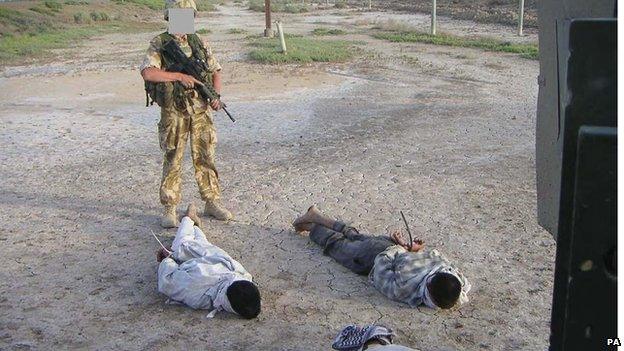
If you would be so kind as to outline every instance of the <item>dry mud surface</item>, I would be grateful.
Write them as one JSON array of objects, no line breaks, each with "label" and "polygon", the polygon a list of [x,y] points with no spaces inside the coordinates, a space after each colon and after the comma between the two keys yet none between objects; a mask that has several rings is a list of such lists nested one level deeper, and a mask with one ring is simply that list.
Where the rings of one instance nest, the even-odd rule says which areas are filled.
[{"label": "dry mud surface", "polygon": [[[208,239],[229,252],[252,272],[263,293],[263,312],[257,320],[248,321],[223,314],[207,321],[205,312],[167,304],[156,288],[155,244],[150,229],[169,243],[175,231],[160,229],[158,191],[161,160],[156,131],[158,108],[145,108],[143,86],[137,68],[152,33],[126,35],[122,33],[96,38],[80,47],[62,51],[63,60],[43,65],[3,68],[0,83],[0,211],[4,225],[0,231],[0,254],[4,262],[0,275],[0,350],[92,349],[103,350],[207,349],[212,350],[327,350],[336,332],[347,324],[383,323],[397,330],[399,343],[424,350],[545,350],[547,346],[555,246],[552,238],[536,224],[534,137],[538,63],[507,54],[416,44],[393,44],[350,33],[342,38],[364,41],[364,57],[350,63],[297,66],[266,66],[245,62],[245,36],[227,34],[227,28],[242,27],[259,34],[263,25],[263,15],[226,5],[219,13],[200,19],[198,27],[211,27],[210,40],[224,67],[225,98],[239,121],[233,125],[220,112],[216,117],[219,133],[218,159],[225,203],[238,217],[231,223],[205,221]],[[413,309],[385,298],[362,278],[351,273],[323,255],[319,248],[291,230],[289,223],[312,203],[368,232],[379,234],[401,228],[399,209],[405,212],[418,236],[454,260],[473,284],[470,304],[459,310],[437,312],[425,308]],[[280,15],[291,31],[305,33],[318,26],[312,18],[332,16],[333,11],[299,16]],[[200,203],[187,154],[184,168],[183,203]],[[355,15],[346,11],[344,21],[333,23],[353,33]],[[446,18],[457,33],[470,30]],[[492,27],[502,33],[514,28]],[[377,16],[395,16],[390,11]]]}]

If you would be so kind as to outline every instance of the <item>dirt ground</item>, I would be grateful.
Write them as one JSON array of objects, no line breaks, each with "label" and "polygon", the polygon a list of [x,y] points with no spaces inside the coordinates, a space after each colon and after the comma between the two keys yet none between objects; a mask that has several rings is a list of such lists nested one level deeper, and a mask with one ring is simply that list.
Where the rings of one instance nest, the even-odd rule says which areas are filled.
[{"label": "dirt ground", "polygon": [[[5,263],[0,271],[0,350],[88,349],[93,350],[205,349],[210,350],[328,350],[335,334],[346,324],[382,323],[396,330],[398,343],[424,350],[546,350],[548,337],[555,245],[552,237],[536,224],[534,141],[538,62],[507,54],[420,44],[396,44],[373,39],[364,33],[377,21],[408,15],[415,25],[427,25],[427,16],[342,10],[321,11],[302,15],[281,15],[289,32],[305,33],[323,24],[346,29],[350,33],[340,38],[363,41],[361,57],[350,63],[268,66],[245,62],[245,35],[226,34],[228,29],[238,27],[260,34],[264,18],[239,6],[225,5],[217,13],[199,19],[199,28],[210,28],[213,49],[224,67],[224,98],[239,121],[233,125],[221,112],[215,116],[219,131],[218,159],[225,203],[238,217],[230,224],[207,220],[205,227],[209,240],[228,251],[253,274],[263,293],[263,311],[258,319],[249,321],[222,314],[209,321],[205,312],[167,304],[156,288],[155,244],[150,229],[169,243],[176,231],[159,228],[158,186],[162,163],[156,132],[158,108],[145,108],[143,85],[137,69],[149,39],[157,33],[104,35],[76,48],[59,51],[59,61],[38,65],[3,67],[0,80],[0,211],[4,225],[0,231],[0,253]],[[398,212],[403,209],[418,237],[453,260],[473,284],[469,304],[458,310],[436,312],[426,308],[413,309],[383,297],[362,277],[356,276],[323,255],[319,248],[291,230],[290,222],[314,202],[325,211],[353,223],[366,232],[380,234],[403,227]],[[453,33],[483,32],[513,39],[513,28],[442,19],[440,26]],[[183,203],[200,203],[189,158],[186,154],[183,185]],[[521,40],[536,41],[534,32]]]}]

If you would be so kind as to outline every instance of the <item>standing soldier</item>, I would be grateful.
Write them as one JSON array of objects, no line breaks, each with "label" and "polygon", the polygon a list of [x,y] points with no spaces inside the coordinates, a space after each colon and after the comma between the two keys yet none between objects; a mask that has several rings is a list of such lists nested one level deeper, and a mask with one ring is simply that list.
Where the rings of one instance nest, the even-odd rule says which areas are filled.
[{"label": "standing soldier", "polygon": [[[221,90],[221,67],[212,53],[208,43],[200,39],[195,33],[182,35],[165,32],[154,38],[151,42],[141,68],[141,74],[145,82],[146,91],[150,98],[161,107],[161,117],[158,127],[160,146],[164,154],[162,178],[160,185],[160,201],[165,208],[160,225],[166,228],[177,227],[179,223],[176,214],[176,207],[180,201],[181,165],[185,146],[190,135],[190,146],[195,175],[201,197],[205,202],[205,214],[220,220],[229,220],[233,215],[219,203],[220,191],[218,175],[215,165],[215,146],[217,138],[211,109],[217,111],[220,107],[220,101],[214,100],[208,104],[193,87],[201,83],[192,76],[176,72],[168,72],[167,68],[175,64],[163,52],[164,44],[173,39],[188,57],[204,61],[212,75],[209,79],[218,94]],[[191,8],[197,13],[194,0],[166,0],[165,20],[168,20],[168,10],[172,8]]]}]

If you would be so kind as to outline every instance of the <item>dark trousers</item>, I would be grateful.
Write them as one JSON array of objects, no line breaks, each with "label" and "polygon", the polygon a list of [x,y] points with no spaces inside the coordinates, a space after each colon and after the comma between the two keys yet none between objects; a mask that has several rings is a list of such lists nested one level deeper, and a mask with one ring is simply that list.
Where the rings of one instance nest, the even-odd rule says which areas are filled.
[{"label": "dark trousers", "polygon": [[328,255],[345,267],[358,274],[367,275],[371,270],[374,264],[375,257],[389,247],[396,244],[389,237],[385,236],[372,236],[360,234],[357,230],[341,222],[337,222],[333,229],[327,228],[317,224],[312,229],[310,233],[310,239],[319,245],[324,248],[324,254]]}]

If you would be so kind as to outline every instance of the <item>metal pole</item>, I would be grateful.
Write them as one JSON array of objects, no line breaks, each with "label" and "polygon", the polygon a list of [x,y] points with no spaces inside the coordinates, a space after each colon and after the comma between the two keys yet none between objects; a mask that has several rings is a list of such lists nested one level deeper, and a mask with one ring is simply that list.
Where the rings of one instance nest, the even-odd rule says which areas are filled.
[{"label": "metal pole", "polygon": [[519,0],[519,10],[518,29],[518,34],[519,36],[523,36],[523,27],[524,7],[524,0]]},{"label": "metal pole", "polygon": [[265,0],[265,20],[266,26],[264,34],[265,37],[269,37],[269,38],[273,37],[273,32],[271,28],[271,9],[270,0]]},{"label": "metal pole", "polygon": [[286,44],[283,31],[282,24],[280,21],[276,21],[276,24],[280,40],[280,42],[282,49],[282,53],[285,55],[287,55],[287,51]]},{"label": "metal pole", "polygon": [[436,15],[437,7],[436,0],[432,0],[432,5],[431,24],[431,35],[436,35],[436,29],[437,13]]}]

